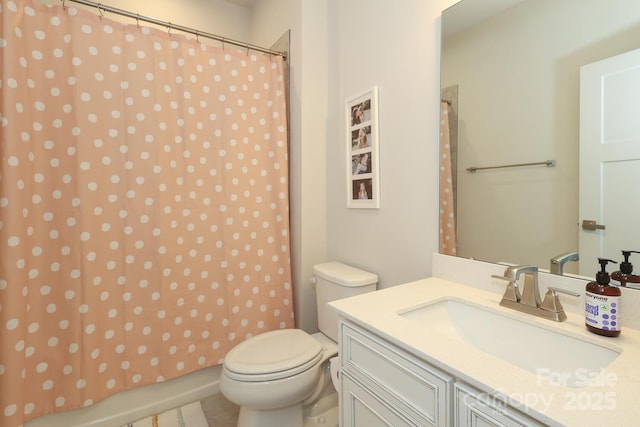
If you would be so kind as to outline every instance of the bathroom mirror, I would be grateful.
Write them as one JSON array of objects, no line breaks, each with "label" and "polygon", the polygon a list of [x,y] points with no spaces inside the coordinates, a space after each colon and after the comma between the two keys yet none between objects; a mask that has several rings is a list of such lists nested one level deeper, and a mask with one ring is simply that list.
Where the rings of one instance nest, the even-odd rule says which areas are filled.
[{"label": "bathroom mirror", "polygon": [[[579,147],[580,67],[632,50],[640,48],[640,3],[636,0],[553,0],[463,0],[442,13],[441,83],[444,97],[450,97],[450,117],[457,118],[457,128],[451,134],[457,136],[456,201],[457,255],[486,261],[536,265],[548,270],[551,256],[577,250],[581,228],[579,214]],[[578,271],[577,263],[566,263],[565,272],[591,276],[597,271],[597,260],[593,260],[586,271]],[[471,172],[466,169],[529,163],[541,163],[530,166],[483,169]],[[621,253],[600,254],[620,261]],[[640,250],[639,241],[637,247],[620,249]],[[547,160],[553,160],[554,164],[547,167]]]}]

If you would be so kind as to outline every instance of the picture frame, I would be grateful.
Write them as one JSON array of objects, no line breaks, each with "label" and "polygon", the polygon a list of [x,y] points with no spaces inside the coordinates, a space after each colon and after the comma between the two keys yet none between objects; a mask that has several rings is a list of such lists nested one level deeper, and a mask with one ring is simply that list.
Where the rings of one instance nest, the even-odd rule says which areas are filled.
[{"label": "picture frame", "polygon": [[378,89],[374,86],[371,90],[346,102],[346,119],[347,127],[346,142],[347,184],[347,208],[355,208],[375,209],[380,207],[379,147],[378,124]]}]

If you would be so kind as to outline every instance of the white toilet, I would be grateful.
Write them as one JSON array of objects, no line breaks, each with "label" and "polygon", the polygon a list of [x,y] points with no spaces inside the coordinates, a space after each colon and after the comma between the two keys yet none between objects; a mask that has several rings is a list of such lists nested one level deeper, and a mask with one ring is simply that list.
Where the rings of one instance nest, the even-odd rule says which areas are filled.
[{"label": "white toilet", "polygon": [[329,359],[338,354],[338,316],[327,304],[332,301],[375,290],[378,279],[377,275],[337,262],[330,262],[314,266],[319,332],[312,335],[298,329],[275,330],[252,337],[234,347],[225,357],[220,383],[221,392],[230,401],[240,406],[238,427],[302,427],[304,406],[313,404],[331,382],[327,376]]}]

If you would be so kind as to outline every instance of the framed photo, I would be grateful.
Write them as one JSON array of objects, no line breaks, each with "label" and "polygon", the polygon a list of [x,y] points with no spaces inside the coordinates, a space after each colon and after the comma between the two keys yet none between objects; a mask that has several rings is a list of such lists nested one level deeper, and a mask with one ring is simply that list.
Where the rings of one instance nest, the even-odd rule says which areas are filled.
[{"label": "framed photo", "polygon": [[379,151],[378,128],[378,99],[377,86],[373,89],[347,102],[346,108],[347,116],[346,154],[347,162],[347,208],[380,208],[379,181]]}]

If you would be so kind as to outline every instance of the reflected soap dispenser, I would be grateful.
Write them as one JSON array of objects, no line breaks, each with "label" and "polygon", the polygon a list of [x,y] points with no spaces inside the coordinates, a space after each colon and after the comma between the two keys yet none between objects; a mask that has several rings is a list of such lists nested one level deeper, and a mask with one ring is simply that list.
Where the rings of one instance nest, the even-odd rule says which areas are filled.
[{"label": "reflected soap dispenser", "polygon": [[633,274],[633,265],[629,262],[629,258],[632,253],[640,253],[639,251],[622,250],[624,261],[620,263],[620,270],[616,271],[611,274],[611,285],[617,286],[639,288],[640,286],[640,275]]},{"label": "reflected soap dispenser", "polygon": [[621,314],[620,310],[621,306],[621,292],[620,287],[610,286],[610,277],[605,268],[609,262],[616,263],[615,261],[603,258],[598,258],[601,267],[600,271],[596,274],[596,281],[592,281],[587,284],[585,290],[585,324],[587,329],[593,333],[609,337],[615,337],[621,334]]}]

